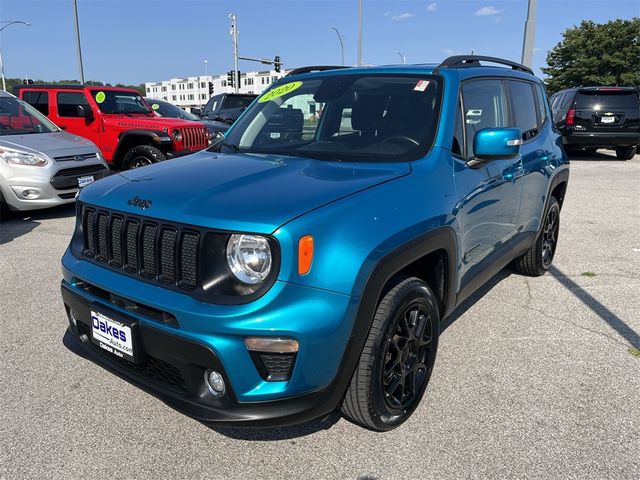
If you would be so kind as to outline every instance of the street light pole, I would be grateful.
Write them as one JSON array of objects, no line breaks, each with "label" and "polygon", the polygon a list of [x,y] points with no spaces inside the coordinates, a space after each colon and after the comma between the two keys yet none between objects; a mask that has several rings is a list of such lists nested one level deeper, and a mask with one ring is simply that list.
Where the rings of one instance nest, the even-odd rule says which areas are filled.
[{"label": "street light pole", "polygon": [[80,38],[80,34],[78,17],[77,0],[73,0],[74,5],[75,33],[76,33],[77,51],[80,74],[80,80],[81,84],[84,84],[84,75],[82,55]]},{"label": "street light pole", "polygon": [[[4,62],[3,60],[1,48],[0,49],[0,71],[2,79],[2,88],[5,92],[6,90],[6,84],[4,70]],[[21,21],[12,21],[7,23],[7,24],[0,28],[0,32],[9,26],[13,24],[22,24],[27,26],[31,26],[31,24],[27,22]]]},{"label": "street light pole", "polygon": [[363,0],[359,0],[358,29],[358,49],[357,66],[362,66],[362,4]]},{"label": "street light pole", "polygon": [[526,66],[530,67],[532,66],[534,42],[536,25],[536,18],[537,0],[528,0],[528,10],[527,19],[525,23],[523,42],[521,63]]},{"label": "street light pole", "polygon": [[338,37],[340,43],[342,64],[343,66],[345,65],[344,54],[344,49],[343,38],[337,27],[333,26],[330,28],[333,29],[336,33]]},{"label": "street light pole", "polygon": [[400,56],[402,63],[402,64],[406,64],[406,58],[401,52],[396,50],[395,53],[396,53]]},{"label": "street light pole", "polygon": [[235,76],[234,87],[235,93],[239,93],[240,76],[239,72],[239,68],[238,61],[239,63],[238,46],[238,39],[237,20],[236,15],[232,13],[229,17],[232,23],[231,28],[231,33],[233,41],[234,61],[234,72],[235,70],[234,78]]},{"label": "street light pole", "polygon": [[209,76],[208,75],[208,60],[204,60],[205,72],[205,77]]}]

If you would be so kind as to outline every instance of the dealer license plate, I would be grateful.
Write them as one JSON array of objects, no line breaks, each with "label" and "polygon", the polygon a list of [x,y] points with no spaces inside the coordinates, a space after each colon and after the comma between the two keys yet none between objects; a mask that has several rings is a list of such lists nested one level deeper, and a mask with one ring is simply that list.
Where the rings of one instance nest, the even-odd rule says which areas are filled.
[{"label": "dealer license plate", "polygon": [[81,188],[86,186],[94,182],[94,176],[92,175],[88,175],[90,176],[86,176],[78,177],[77,182],[78,180],[78,187]]},{"label": "dealer license plate", "polygon": [[135,361],[133,339],[131,326],[125,324],[119,321],[115,320],[100,312],[91,310],[91,318],[92,326],[91,330],[92,336],[92,341],[101,348],[119,357],[124,358],[130,361]]}]

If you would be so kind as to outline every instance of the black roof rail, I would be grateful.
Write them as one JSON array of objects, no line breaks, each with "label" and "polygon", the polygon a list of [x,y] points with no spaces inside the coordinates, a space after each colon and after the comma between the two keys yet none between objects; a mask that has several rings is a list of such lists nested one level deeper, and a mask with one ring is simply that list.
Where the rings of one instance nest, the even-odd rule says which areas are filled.
[{"label": "black roof rail", "polygon": [[296,68],[292,70],[285,75],[288,77],[293,75],[297,75],[307,73],[323,71],[329,70],[349,68],[345,66],[330,66],[327,65],[323,66],[311,66]]},{"label": "black roof rail", "polygon": [[451,56],[445,59],[437,68],[452,68],[475,67],[481,66],[481,61],[499,64],[511,67],[514,70],[525,72],[533,75],[532,69],[521,64],[508,60],[496,57],[473,55],[458,55],[454,56]]}]

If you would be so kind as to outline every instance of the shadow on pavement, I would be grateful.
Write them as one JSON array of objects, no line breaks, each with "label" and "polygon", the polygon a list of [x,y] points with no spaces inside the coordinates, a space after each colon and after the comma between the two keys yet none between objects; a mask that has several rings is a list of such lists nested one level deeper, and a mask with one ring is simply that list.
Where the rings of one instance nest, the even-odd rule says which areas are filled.
[{"label": "shadow on pavement", "polygon": [[640,335],[631,328],[625,322],[612,312],[598,300],[568,277],[560,270],[553,266],[549,269],[549,273],[568,290],[588,307],[630,344],[633,348],[640,349]]},{"label": "shadow on pavement", "polygon": [[0,218],[0,245],[10,242],[30,232],[40,225],[41,220],[45,220],[57,218],[67,218],[75,215],[75,203],[71,203],[48,209],[19,212],[3,212]]},{"label": "shadow on pavement", "polygon": [[594,152],[578,151],[572,152],[567,152],[570,161],[604,161],[625,162],[625,160],[621,160],[616,157],[615,152],[611,151],[598,151]]}]

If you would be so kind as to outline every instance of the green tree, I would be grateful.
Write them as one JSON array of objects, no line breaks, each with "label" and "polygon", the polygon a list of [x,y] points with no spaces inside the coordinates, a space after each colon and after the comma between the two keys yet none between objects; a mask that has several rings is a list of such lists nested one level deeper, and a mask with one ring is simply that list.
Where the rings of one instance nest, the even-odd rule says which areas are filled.
[{"label": "green tree", "polygon": [[548,66],[541,69],[548,77],[546,81],[550,93],[571,87],[593,85],[612,85],[640,87],[640,17],[627,20],[617,19],[604,24],[598,24],[592,21],[583,21],[579,26],[567,29],[563,34],[563,40],[548,52],[546,59]]}]

